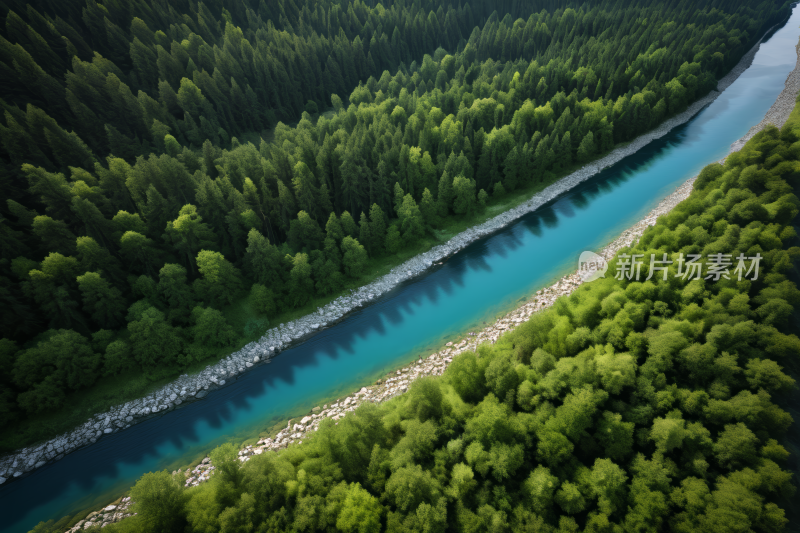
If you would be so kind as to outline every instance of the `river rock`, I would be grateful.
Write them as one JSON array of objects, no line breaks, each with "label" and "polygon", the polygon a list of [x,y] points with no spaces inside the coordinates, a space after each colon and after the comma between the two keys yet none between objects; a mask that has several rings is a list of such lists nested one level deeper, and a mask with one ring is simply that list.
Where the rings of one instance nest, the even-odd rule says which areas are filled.
[{"label": "river rock", "polygon": [[[478,225],[464,231],[442,244],[399,265],[389,273],[371,283],[335,299],[317,312],[268,330],[258,341],[252,342],[231,357],[209,366],[197,375],[190,378],[184,375],[155,394],[95,416],[92,421],[60,437],[65,451],[71,451],[86,444],[96,432],[112,433],[111,422],[137,413],[141,416],[160,411],[164,397],[174,393],[175,387],[186,382],[192,383],[190,389],[200,391],[195,395],[198,399],[205,396],[210,384],[225,385],[225,380],[215,377],[224,375],[234,359],[240,364],[257,352],[280,353],[290,343],[308,332],[329,325],[350,311],[388,292],[410,276],[418,275],[433,265],[454,254],[470,243],[489,234],[547,203],[556,197],[664,135],[678,125],[684,123],[709,104],[743,72],[748,68],[759,47],[758,42],[717,85],[718,90],[695,102],[688,109],[626,145],[617,148],[607,155],[549,186],[518,206]],[[790,84],[787,79],[788,97],[774,105],[768,118],[779,127],[785,122],[793,107],[794,97],[798,91],[797,67]],[[46,445],[33,453],[29,450],[19,451],[14,459],[22,457],[27,469],[41,461]],[[552,304],[558,296],[568,292],[542,293],[543,299],[532,303],[528,311],[537,312]],[[391,389],[386,382],[377,393],[384,399],[408,388],[406,383],[395,383]],[[475,339],[444,354],[451,356],[477,346],[479,339]],[[481,340],[493,342],[509,325],[486,333]],[[418,375],[442,374],[443,366],[421,371]],[[22,475],[15,463],[13,477]],[[651,225],[655,219],[648,220],[646,225]],[[637,237],[626,236],[629,242]],[[4,458],[6,466],[11,458]],[[265,355],[265,363],[271,362]]]}]

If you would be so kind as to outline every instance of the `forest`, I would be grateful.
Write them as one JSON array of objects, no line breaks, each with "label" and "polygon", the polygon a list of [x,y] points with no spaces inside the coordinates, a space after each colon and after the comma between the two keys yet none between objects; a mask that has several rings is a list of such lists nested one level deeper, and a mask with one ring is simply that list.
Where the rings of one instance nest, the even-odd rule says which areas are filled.
[{"label": "forest", "polygon": [[[800,252],[796,228],[800,201],[794,193],[800,183],[800,104],[781,131],[771,125],[721,163],[704,167],[689,198],[647,230],[637,244],[622,250],[608,267],[614,273],[625,254],[667,256],[674,262],[662,273],[644,264],[640,281],[612,275],[586,284],[497,341],[457,356],[442,376],[417,379],[408,392],[381,404],[364,403],[337,423],[327,418],[309,439],[280,452],[266,451],[241,465],[235,444],[222,445],[210,454],[216,470],[208,483],[185,489],[181,473],[156,472],[143,475],[130,491],[138,515],[107,526],[105,532],[289,532],[318,531],[369,532],[528,532],[545,533],[670,531],[681,533],[781,532],[787,523],[784,508],[797,503],[790,470],[783,469],[790,452],[779,442],[793,418],[774,401],[796,384],[782,367],[797,365],[800,346],[795,310],[800,303],[796,267]],[[693,278],[680,273],[679,255],[701,254],[705,258],[719,253],[763,257],[757,276],[725,275]]]},{"label": "forest", "polygon": [[[702,1],[470,2],[368,2],[229,0],[34,2],[0,1],[0,105],[0,336],[0,448],[12,449],[44,437],[55,427],[28,425],[29,418],[64,408],[76,394],[120,374],[158,380],[177,375],[192,365],[221,356],[244,338],[257,338],[270,319],[365,278],[370,262],[410,250],[453,220],[468,220],[505,196],[552,182],[567,172],[650,129],[709,91],[767,29],[784,17],[789,2]],[[245,323],[231,320],[230,308],[244,301],[254,316]]]}]

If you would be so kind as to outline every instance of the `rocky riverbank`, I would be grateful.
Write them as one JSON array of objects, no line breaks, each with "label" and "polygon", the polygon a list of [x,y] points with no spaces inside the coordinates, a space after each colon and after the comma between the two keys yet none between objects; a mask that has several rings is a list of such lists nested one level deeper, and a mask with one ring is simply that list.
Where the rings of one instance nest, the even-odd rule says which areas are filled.
[{"label": "rocky riverbank", "polygon": [[[286,428],[278,432],[275,437],[262,439],[254,446],[248,445],[239,452],[240,460],[245,463],[249,457],[269,451],[278,451],[294,443],[300,443],[311,433],[317,430],[322,419],[331,418],[337,422],[363,402],[382,402],[407,391],[413,381],[425,376],[441,375],[455,356],[465,351],[475,351],[479,345],[485,342],[495,342],[500,336],[526,321],[535,313],[552,306],[559,297],[567,296],[585,282],[577,271],[563,277],[550,286],[538,291],[524,304],[499,319],[479,332],[470,332],[459,341],[449,342],[439,351],[392,372],[372,386],[363,388],[343,399],[331,404],[313,408],[309,414],[298,421],[290,419]],[[624,231],[614,240],[597,252],[608,262],[621,250],[637,241],[648,227],[654,225],[658,217],[668,213],[691,194],[696,175],[685,182],[634,225]],[[729,153],[737,151],[751,138],[768,124],[783,126],[794,108],[797,97],[800,92],[800,43],[797,47],[798,58],[795,68],[787,78],[784,89],[759,124],[750,129],[744,137],[732,144]],[[212,468],[207,457],[203,463],[206,467],[196,469],[193,476],[187,479],[186,486],[193,486],[207,480]],[[724,80],[726,88],[734,80]]]},{"label": "rocky riverbank", "polygon": [[[240,459],[244,462],[251,456],[260,454],[266,451],[278,451],[292,444],[301,442],[317,429],[324,418],[331,418],[336,422],[365,402],[379,403],[406,392],[413,382],[421,377],[441,375],[456,355],[466,351],[475,351],[479,345],[485,342],[495,343],[499,337],[527,320],[534,314],[552,306],[559,297],[567,296],[584,283],[578,271],[561,278],[553,284],[538,291],[519,307],[478,332],[470,332],[458,341],[449,342],[439,351],[390,373],[372,386],[366,387],[332,404],[314,408],[306,417],[289,421],[287,426],[273,438],[260,439],[256,446],[248,446],[240,451]],[[695,178],[691,178],[658,204],[649,214],[597,253],[610,261],[620,249],[630,245],[642,235],[646,228],[654,224],[658,217],[669,212],[679,203],[690,195]],[[202,482],[200,477],[187,479],[187,486]]]},{"label": "rocky riverbank", "polygon": [[[271,438],[260,439],[255,445],[248,445],[239,452],[240,462],[245,463],[250,457],[269,451],[279,451],[294,443],[300,443],[319,427],[320,422],[325,418],[332,418],[336,423],[364,402],[382,402],[406,392],[413,381],[425,376],[441,375],[456,355],[468,350],[473,351],[483,342],[496,342],[499,336],[529,319],[533,313],[551,307],[559,297],[569,295],[584,282],[578,271],[563,277],[550,286],[538,291],[525,303],[477,333],[471,332],[458,341],[448,343],[439,351],[390,373],[384,378],[334,403],[314,407],[308,415],[300,419],[289,420],[286,427]],[[662,201],[643,218],[598,252],[608,262],[620,249],[630,245],[641,237],[647,227],[654,225],[658,217],[668,213],[679,203],[690,195],[696,176],[686,181]],[[744,137],[731,145],[730,152],[737,151],[754,135],[769,123],[781,127],[788,119],[800,90],[800,45],[797,46],[798,58],[796,66],[787,79],[784,90],[759,124],[751,129]],[[89,516],[68,531],[74,533],[98,523],[102,519],[103,523],[117,521],[132,514],[126,512],[131,503],[129,498],[124,498],[118,506],[110,506]],[[214,468],[208,456],[185,474],[180,469],[172,474],[185,476],[186,487],[196,486],[206,481],[213,475]],[[758,46],[749,54],[748,65]],[[723,88],[733,83],[731,78]]]},{"label": "rocky riverbank", "polygon": [[103,527],[111,523],[117,522],[123,519],[134,515],[136,513],[130,513],[129,508],[132,503],[129,497],[125,497],[115,504],[109,505],[102,509],[91,513],[84,519],[80,521],[67,532],[71,533],[75,533],[88,528],[99,525]]},{"label": "rocky riverbank", "polygon": [[800,92],[800,43],[796,47],[798,54],[797,62],[794,69],[787,78],[784,88],[761,122],[750,129],[746,135],[731,145],[731,152],[738,151],[749,140],[769,123],[773,124],[780,128],[784,125],[795,106],[798,93]]},{"label": "rocky riverbank", "polygon": [[[176,408],[184,402],[203,398],[209,391],[222,386],[255,365],[269,363],[270,359],[294,342],[341,320],[347,313],[366,304],[395,287],[400,283],[422,273],[435,263],[459,251],[475,240],[490,234],[550,201],[566,191],[635,152],[652,141],[665,135],[673,128],[686,122],[719,95],[718,91],[713,91],[680,114],[666,121],[656,129],[615,150],[544,189],[526,202],[487,221],[457,235],[444,244],[438,246],[403,263],[381,278],[333,301],[317,312],[269,330],[260,340],[251,343],[217,363],[192,376],[183,375],[170,384],[144,398],[128,402],[105,413],[95,415],[82,425],[67,433],[43,443],[20,450],[16,453],[0,459],[0,484],[28,473],[81,447],[94,443],[103,436],[123,430],[138,422]],[[749,67],[760,43],[739,61],[736,67],[718,83],[719,91],[724,90]]]}]

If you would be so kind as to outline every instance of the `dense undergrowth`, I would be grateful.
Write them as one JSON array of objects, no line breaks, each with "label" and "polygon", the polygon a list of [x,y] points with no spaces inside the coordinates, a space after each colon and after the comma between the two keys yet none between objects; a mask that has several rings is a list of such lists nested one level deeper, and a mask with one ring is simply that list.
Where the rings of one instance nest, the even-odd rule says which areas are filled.
[{"label": "dense undergrowth", "polygon": [[[108,526],[107,531],[277,531],[644,532],[779,532],[786,524],[784,508],[793,502],[792,474],[782,468],[789,454],[779,442],[793,419],[772,400],[796,385],[781,369],[800,355],[800,338],[785,332],[800,295],[790,279],[800,248],[784,245],[797,239],[793,225],[800,210],[796,191],[800,174],[800,112],[796,108],[784,129],[767,128],[724,162],[704,167],[689,198],[647,230],[637,244],[621,251],[609,266],[609,273],[619,272],[628,254],[672,260],[665,271],[652,271],[645,259],[640,279],[608,276],[585,285],[494,343],[457,357],[442,377],[417,380],[408,393],[381,405],[365,404],[336,424],[329,419],[303,444],[253,457],[241,467],[233,444],[219,447],[210,454],[217,470],[208,483],[189,489],[167,472],[145,474],[131,491],[139,516]],[[730,254],[735,259],[725,273],[714,280],[715,254]],[[760,258],[759,271],[737,272],[737,255]],[[688,275],[685,260],[698,253],[703,266],[699,279]]]}]

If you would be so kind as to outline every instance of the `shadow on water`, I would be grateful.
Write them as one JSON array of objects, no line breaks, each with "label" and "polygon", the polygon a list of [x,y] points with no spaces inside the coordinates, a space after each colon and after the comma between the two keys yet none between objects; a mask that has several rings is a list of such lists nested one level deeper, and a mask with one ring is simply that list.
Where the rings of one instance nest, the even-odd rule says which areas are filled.
[{"label": "shadow on water", "polygon": [[[780,68],[755,64],[717,102],[713,111],[699,116],[510,225],[470,245],[417,279],[407,281],[362,309],[355,310],[336,325],[318,332],[303,342],[284,351],[269,364],[257,367],[205,398],[107,437],[19,480],[0,486],[0,532],[25,532],[39,521],[58,517],[99,504],[129,488],[145,470],[174,469],[202,456],[210,449],[227,440],[243,440],[270,425],[366,383],[379,372],[408,361],[415,353],[441,343],[447,336],[462,331],[523,295],[532,285],[545,283],[587,246],[602,246],[604,238],[625,227],[688,176],[679,173],[693,171],[727,148],[717,137],[726,139],[738,131],[737,138],[761,118],[782,87],[782,82],[795,60]],[[795,48],[785,46],[786,40],[798,38],[796,12],[779,48],[770,54],[792,56]],[[680,147],[689,147],[689,154],[676,155],[678,166],[691,159],[673,176],[671,154]],[[654,175],[647,172],[658,164],[670,166]],[[597,216],[603,217],[603,224],[593,225]],[[477,305],[481,310],[461,309]]]},{"label": "shadow on water", "polygon": [[[22,496],[31,497],[30,490],[34,489],[39,502],[57,499],[69,485],[75,485],[81,492],[90,492],[101,478],[113,479],[121,475],[119,464],[138,464],[149,457],[158,457],[166,439],[181,457],[191,452],[204,453],[211,443],[204,443],[198,428],[205,426],[218,431],[232,425],[237,417],[252,412],[278,384],[297,386],[298,371],[319,367],[322,354],[334,360],[355,352],[354,343],[372,333],[387,336],[387,324],[396,327],[415,314],[421,305],[434,304],[465,286],[465,276],[470,270],[492,274],[490,258],[496,256],[506,258],[524,245],[523,232],[541,237],[545,229],[555,231],[564,218],[573,218],[600,196],[610,194],[629,180],[642,168],[680,142],[687,126],[681,126],[670,134],[521,218],[515,223],[469,245],[421,278],[405,282],[364,308],[353,311],[340,323],[315,334],[300,344],[286,350],[268,364],[252,369],[227,386],[213,392],[202,400],[190,403],[174,411],[138,424],[122,432],[106,436],[96,444],[74,452],[66,459],[44,467],[28,477],[0,490],[0,496],[4,503]],[[3,506],[5,519],[13,523],[25,513],[25,506]],[[274,413],[271,421],[279,421],[286,413]],[[47,483],[34,483],[38,478],[47,479]],[[263,420],[261,426],[267,426],[271,420]]]}]

